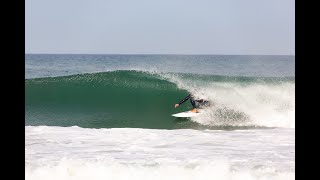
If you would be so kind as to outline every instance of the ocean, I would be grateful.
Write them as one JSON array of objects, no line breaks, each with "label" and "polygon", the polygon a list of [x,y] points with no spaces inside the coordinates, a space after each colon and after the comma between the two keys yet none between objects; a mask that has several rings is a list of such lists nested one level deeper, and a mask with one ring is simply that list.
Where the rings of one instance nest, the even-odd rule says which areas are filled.
[{"label": "ocean", "polygon": [[[295,179],[295,56],[285,55],[110,55],[76,54],[25,54],[25,151],[26,179],[144,179],[291,179]],[[213,105],[205,109],[204,113],[191,118],[174,118],[172,114],[192,109],[191,103],[187,101],[177,108],[173,106],[190,93],[208,100]]]}]

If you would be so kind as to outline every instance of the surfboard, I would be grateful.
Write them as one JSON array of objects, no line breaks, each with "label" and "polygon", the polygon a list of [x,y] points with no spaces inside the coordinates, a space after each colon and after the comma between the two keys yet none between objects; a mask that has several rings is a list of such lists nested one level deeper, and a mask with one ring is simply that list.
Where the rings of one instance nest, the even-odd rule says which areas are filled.
[{"label": "surfboard", "polygon": [[172,115],[172,116],[177,117],[192,117],[197,116],[202,113],[195,113],[190,111],[186,111],[184,112],[173,114]]}]

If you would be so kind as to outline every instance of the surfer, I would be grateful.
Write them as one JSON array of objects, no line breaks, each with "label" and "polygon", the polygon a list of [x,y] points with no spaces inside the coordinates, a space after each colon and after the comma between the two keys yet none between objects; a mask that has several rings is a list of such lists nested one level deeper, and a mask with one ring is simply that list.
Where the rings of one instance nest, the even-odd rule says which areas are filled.
[{"label": "surfer", "polygon": [[177,104],[175,104],[175,108],[176,108],[189,99],[190,99],[191,105],[192,103],[193,109],[190,111],[196,113],[198,112],[197,109],[198,108],[205,106],[210,106],[210,102],[206,100],[202,99],[195,99],[195,97],[190,93],[189,92],[188,96],[187,96],[183,99]]}]

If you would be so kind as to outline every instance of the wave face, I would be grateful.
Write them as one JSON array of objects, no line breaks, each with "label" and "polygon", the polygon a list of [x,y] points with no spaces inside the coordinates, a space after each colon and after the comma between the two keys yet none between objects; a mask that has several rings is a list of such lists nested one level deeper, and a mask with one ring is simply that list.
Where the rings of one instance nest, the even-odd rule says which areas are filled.
[{"label": "wave face", "polygon": [[[203,129],[266,127],[285,127],[294,128],[295,100],[294,96],[295,81],[294,77],[285,77],[277,78],[239,77],[175,73],[154,73],[139,71],[130,71],[123,70],[117,71],[66,76],[25,79],[26,115],[26,125],[76,126],[92,128],[113,128],[124,127],[139,128],[172,129],[186,128]],[[174,105],[188,94],[188,92],[194,93],[196,97],[208,99],[212,102],[213,106],[205,110],[204,113],[188,121],[172,117],[171,114],[192,109],[191,105],[188,101],[175,110]]]}]

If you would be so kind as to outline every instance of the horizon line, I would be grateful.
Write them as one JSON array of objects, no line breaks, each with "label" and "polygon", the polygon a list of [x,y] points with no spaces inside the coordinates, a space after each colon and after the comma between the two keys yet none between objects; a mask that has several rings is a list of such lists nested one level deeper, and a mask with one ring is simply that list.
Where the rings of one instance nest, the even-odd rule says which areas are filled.
[{"label": "horizon line", "polygon": [[295,56],[295,54],[214,54],[206,53],[200,54],[176,53],[25,53],[25,55],[250,55],[267,56]]}]

